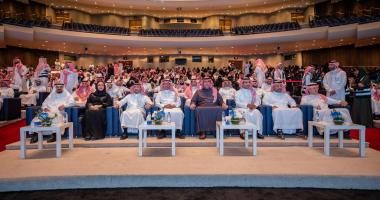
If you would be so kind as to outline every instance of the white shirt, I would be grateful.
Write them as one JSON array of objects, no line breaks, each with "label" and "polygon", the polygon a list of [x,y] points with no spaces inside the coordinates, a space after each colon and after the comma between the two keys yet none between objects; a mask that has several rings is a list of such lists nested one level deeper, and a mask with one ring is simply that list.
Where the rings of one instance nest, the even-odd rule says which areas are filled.
[{"label": "white shirt", "polygon": [[261,104],[261,95],[256,89],[256,97],[253,103],[252,100],[252,91],[248,89],[241,88],[241,89],[237,91],[235,99],[236,104],[237,108],[247,108],[247,104],[249,104],[254,103],[256,107],[260,106]]},{"label": "white shirt", "polygon": [[125,97],[119,102],[120,106],[122,106],[127,103],[127,110],[130,109],[139,109],[144,111],[144,106],[147,104],[153,104],[149,97],[140,93],[138,94],[129,94]]},{"label": "white shirt", "polygon": [[288,108],[288,106],[296,106],[296,103],[292,97],[291,97],[286,93],[273,92],[269,92],[265,94],[263,100],[263,105],[274,106],[278,107],[279,108]]},{"label": "white shirt", "polygon": [[181,101],[178,95],[176,99],[176,94],[174,91],[170,90],[160,90],[162,91],[158,92],[155,98],[155,105],[160,108],[162,108],[166,105],[170,104],[174,104],[176,107],[180,107],[181,105]]},{"label": "white shirt", "polygon": [[[337,69],[330,71],[324,76],[323,82],[324,88],[325,88],[327,92],[327,96],[337,100],[345,100],[345,87],[347,80],[346,72],[338,68]],[[333,90],[337,91],[336,92],[336,94],[332,95],[329,93]]]},{"label": "white shirt", "polygon": [[222,97],[224,102],[228,99],[235,99],[236,91],[234,88],[230,87],[222,87],[224,88],[220,88],[219,91],[219,92]]}]

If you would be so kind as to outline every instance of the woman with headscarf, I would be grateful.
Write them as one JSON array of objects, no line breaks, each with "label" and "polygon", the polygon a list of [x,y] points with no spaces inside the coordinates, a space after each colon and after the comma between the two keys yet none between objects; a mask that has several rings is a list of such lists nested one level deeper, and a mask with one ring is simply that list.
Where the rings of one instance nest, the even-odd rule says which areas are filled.
[{"label": "woman with headscarf", "polygon": [[364,125],[367,127],[372,127],[373,125],[373,120],[371,104],[371,97],[370,80],[368,75],[363,67],[359,67],[361,68],[355,68],[354,70],[355,82],[353,94],[352,117],[354,123]]},{"label": "woman with headscarf", "polygon": [[102,139],[105,137],[106,121],[105,110],[107,106],[112,106],[113,102],[111,97],[106,91],[105,84],[102,80],[96,83],[96,91],[89,96],[86,103],[85,120],[85,131],[84,135],[86,140],[93,140]]},{"label": "woman with headscarf", "polygon": [[48,76],[50,71],[50,67],[47,62],[47,59],[44,57],[40,57],[34,73],[34,79],[39,79],[41,81],[41,85],[47,87],[48,83]]}]

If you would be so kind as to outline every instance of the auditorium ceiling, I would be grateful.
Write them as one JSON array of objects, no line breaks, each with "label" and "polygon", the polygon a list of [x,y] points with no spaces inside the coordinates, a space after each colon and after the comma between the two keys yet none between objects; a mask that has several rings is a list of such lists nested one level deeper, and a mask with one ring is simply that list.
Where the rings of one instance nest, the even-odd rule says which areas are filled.
[{"label": "auditorium ceiling", "polygon": [[106,13],[122,15],[149,15],[157,17],[205,17],[213,15],[239,15],[249,13],[272,13],[279,10],[290,8],[304,8],[326,0],[266,0],[262,1],[254,0],[34,0],[34,1],[48,5],[57,9],[74,9],[95,14],[102,14]]}]

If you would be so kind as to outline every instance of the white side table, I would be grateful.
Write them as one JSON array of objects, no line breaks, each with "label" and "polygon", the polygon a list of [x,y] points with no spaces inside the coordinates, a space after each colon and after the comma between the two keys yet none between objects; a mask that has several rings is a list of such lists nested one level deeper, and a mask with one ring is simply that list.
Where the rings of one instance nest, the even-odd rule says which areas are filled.
[{"label": "white side table", "polygon": [[362,157],[366,156],[365,155],[365,126],[356,124],[351,124],[345,123],[341,125],[336,125],[333,123],[312,121],[308,121],[308,145],[309,147],[313,147],[313,126],[321,128],[325,129],[324,130],[324,154],[327,156],[331,155],[330,154],[330,130],[340,130],[338,131],[339,143],[339,148],[343,148],[343,130],[358,130],[360,131],[359,136],[359,155]]},{"label": "white side table", "polygon": [[150,130],[171,130],[172,144],[172,156],[175,156],[175,129],[176,131],[175,123],[173,122],[170,123],[164,122],[163,121],[161,125],[157,125],[153,124],[152,125],[144,124],[139,125],[139,141],[138,152],[138,156],[142,157],[142,153],[143,147],[146,148],[147,146],[147,131]]},{"label": "white side table", "polygon": [[[252,152],[253,156],[256,156],[257,152],[257,127],[253,124],[247,122],[243,124],[234,125],[232,124],[227,125],[222,123],[221,121],[217,121],[216,124],[216,140],[217,138],[216,146],[219,147],[219,152],[222,157],[224,154],[224,130],[229,129],[248,130],[252,130],[253,136],[253,143]],[[248,148],[248,135],[246,132],[245,137],[245,147]]]},{"label": "white side table", "polygon": [[56,134],[56,157],[61,157],[61,133],[63,134],[65,129],[68,128],[69,130],[69,149],[73,149],[73,124],[72,122],[68,122],[66,123],[62,123],[50,126],[51,127],[33,126],[27,126],[20,128],[20,158],[24,159],[26,156],[26,132],[33,133],[33,132],[37,132],[38,136],[38,149],[41,150],[43,149],[43,135],[51,135],[54,131]]}]

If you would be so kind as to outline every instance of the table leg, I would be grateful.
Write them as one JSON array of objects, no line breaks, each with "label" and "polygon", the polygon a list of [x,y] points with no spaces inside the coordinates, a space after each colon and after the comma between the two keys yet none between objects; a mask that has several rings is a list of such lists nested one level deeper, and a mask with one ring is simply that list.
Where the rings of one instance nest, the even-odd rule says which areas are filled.
[{"label": "table leg", "polygon": [[143,143],[145,149],[147,146],[147,131],[149,130],[143,130],[143,135],[144,133],[143,139]]},{"label": "table leg", "polygon": [[343,143],[343,131],[341,130],[340,129],[338,133],[339,141],[339,148],[343,148],[344,144]]},{"label": "table leg", "polygon": [[218,125],[216,125],[216,147],[219,148],[219,139],[220,135],[219,137],[220,134],[220,130]]},{"label": "table leg", "polygon": [[69,127],[69,149],[73,149],[74,148],[73,141],[73,126],[72,123]]},{"label": "table leg", "polygon": [[360,136],[359,141],[360,142],[359,145],[360,157],[365,157],[365,128],[362,128],[360,129],[359,138]]},{"label": "table leg", "polygon": [[329,156],[330,154],[330,129],[326,127],[325,129],[324,136],[324,152],[326,156]]},{"label": "table leg", "polygon": [[220,143],[219,145],[220,149],[220,156],[223,156],[224,154],[224,129],[222,128],[220,128],[220,139],[219,137]]},{"label": "table leg", "polygon": [[142,157],[140,156],[142,156],[142,152],[143,138],[142,139],[143,136],[142,131],[144,130],[140,129],[139,130],[139,134],[138,132],[139,136],[139,141],[138,152],[138,156]]},{"label": "table leg", "polygon": [[[253,138],[252,136],[253,140],[253,146],[252,144],[253,148],[253,156],[256,156],[257,154],[257,134],[253,134]],[[255,129],[251,130],[255,133],[258,131]]]},{"label": "table leg", "polygon": [[313,126],[310,124],[308,124],[308,145],[309,147],[313,147]]},{"label": "table leg", "polygon": [[176,151],[175,147],[176,149],[175,138],[175,128],[174,127],[171,131],[172,133],[172,156],[175,156],[176,155]]},{"label": "table leg", "polygon": [[43,148],[43,136],[41,132],[39,131],[37,132],[38,138],[38,150],[42,150]]},{"label": "table leg", "polygon": [[20,155],[19,155],[21,159],[25,159],[26,155],[26,133],[22,128],[20,131]]},{"label": "table leg", "polygon": [[61,157],[61,134],[60,130],[61,132],[60,128],[56,128],[56,157]]},{"label": "table leg", "polygon": [[245,134],[245,148],[248,148],[248,143],[249,131],[248,130],[244,130],[245,132],[244,136]]}]

